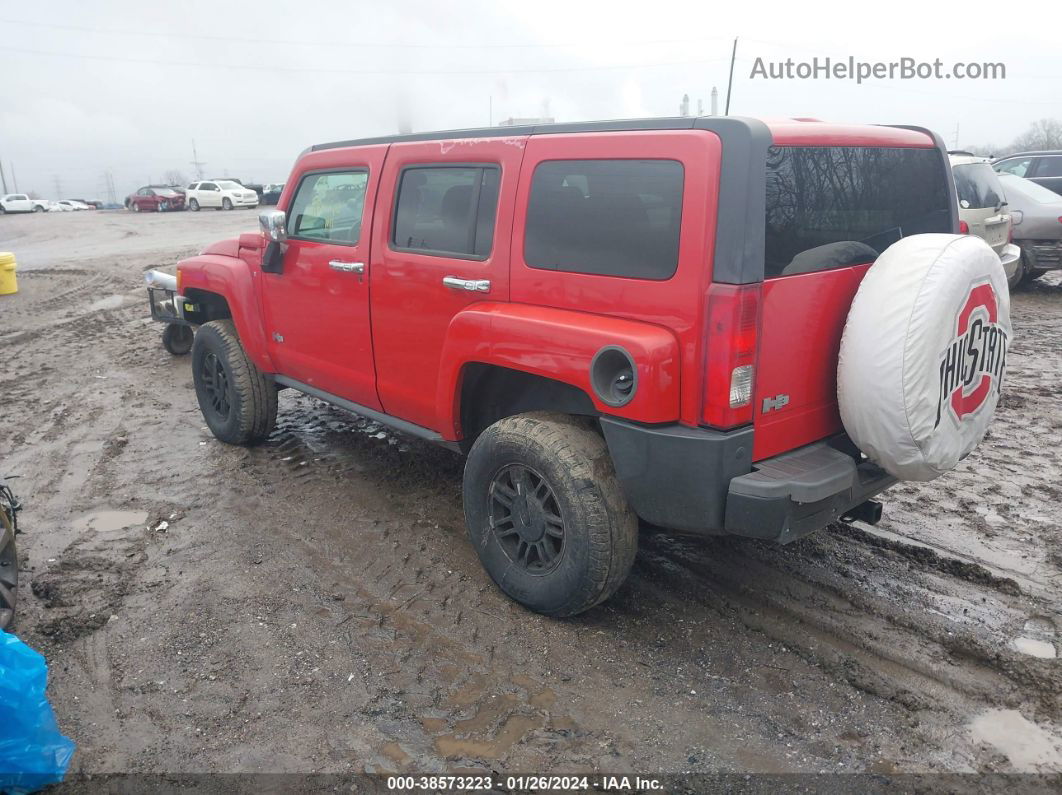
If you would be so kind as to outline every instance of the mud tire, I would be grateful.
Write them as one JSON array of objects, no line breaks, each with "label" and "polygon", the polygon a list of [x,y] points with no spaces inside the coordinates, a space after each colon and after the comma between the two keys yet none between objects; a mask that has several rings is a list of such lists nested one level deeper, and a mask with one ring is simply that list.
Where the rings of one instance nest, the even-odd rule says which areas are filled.
[{"label": "mud tire", "polygon": [[[229,444],[248,445],[257,443],[267,438],[275,426],[277,411],[277,392],[272,381],[263,374],[251,361],[244,350],[231,319],[212,321],[202,325],[195,334],[192,349],[193,378],[198,401],[206,423],[216,438]],[[215,400],[217,396],[210,388],[215,376],[206,370],[220,371],[225,379],[223,411],[217,407]]]},{"label": "mud tire", "polygon": [[[535,612],[555,617],[574,616],[606,600],[619,588],[629,574],[637,550],[638,523],[620,487],[604,440],[585,419],[538,412],[505,418],[488,427],[475,442],[466,461],[463,484],[464,509],[470,538],[486,571],[506,595]],[[548,484],[563,521],[563,545],[551,569],[538,574],[514,561],[493,526],[493,488],[506,469],[514,465],[530,469]]]}]

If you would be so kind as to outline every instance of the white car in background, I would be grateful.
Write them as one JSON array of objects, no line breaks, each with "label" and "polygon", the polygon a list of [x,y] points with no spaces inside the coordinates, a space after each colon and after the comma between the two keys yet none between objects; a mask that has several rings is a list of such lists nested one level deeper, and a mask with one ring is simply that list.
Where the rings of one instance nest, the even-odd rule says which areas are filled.
[{"label": "white car in background", "polygon": [[26,194],[12,193],[0,197],[0,214],[7,213],[30,212],[44,212],[50,210],[50,201],[41,199],[32,199]]},{"label": "white car in background", "polygon": [[71,211],[87,210],[91,208],[87,205],[75,200],[58,200],[60,201],[53,202],[50,211],[54,212],[59,211],[64,212]]},{"label": "white car in background", "polygon": [[961,233],[974,235],[983,238],[999,257],[1011,288],[1015,288],[1022,278],[1021,249],[1012,243],[1012,218],[1003,188],[988,159],[963,152],[949,153],[958,199],[958,210]]},{"label": "white car in background", "polygon": [[186,207],[193,211],[210,207],[229,210],[239,207],[256,208],[260,202],[257,192],[231,180],[198,181],[189,185],[186,194]]}]

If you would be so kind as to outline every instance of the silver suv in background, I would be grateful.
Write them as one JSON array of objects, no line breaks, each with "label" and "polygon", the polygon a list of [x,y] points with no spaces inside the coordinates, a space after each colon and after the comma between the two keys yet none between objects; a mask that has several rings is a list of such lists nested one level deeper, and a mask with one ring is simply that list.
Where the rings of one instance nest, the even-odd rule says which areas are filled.
[{"label": "silver suv in background", "polygon": [[1010,174],[1030,180],[1058,194],[1062,194],[1062,150],[1030,152],[1014,154],[993,161],[992,165],[997,172]]},{"label": "silver suv in background", "polygon": [[1012,243],[1012,222],[1003,188],[996,173],[986,158],[964,153],[949,153],[958,198],[960,226],[961,233],[979,236],[987,242],[1000,258],[1010,286],[1015,287],[1021,279],[1020,248]]},{"label": "silver suv in background", "polygon": [[1049,270],[1062,269],[1062,197],[1038,184],[1014,175],[1005,173],[998,176],[1006,193],[1013,222],[1013,237],[1022,250],[1020,265],[1022,272],[1020,279],[1024,282],[1031,281]]}]

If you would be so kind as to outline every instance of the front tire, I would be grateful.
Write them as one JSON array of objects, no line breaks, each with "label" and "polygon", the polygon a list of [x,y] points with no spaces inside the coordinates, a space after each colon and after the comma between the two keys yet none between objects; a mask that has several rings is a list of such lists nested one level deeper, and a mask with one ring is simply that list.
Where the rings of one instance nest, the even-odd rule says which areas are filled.
[{"label": "front tire", "polygon": [[189,203],[189,208],[194,212],[198,212],[200,208],[199,202],[195,199],[191,199]]},{"label": "front tire", "polygon": [[134,212],[138,213],[141,212],[141,208],[139,204],[135,202],[134,202],[132,203],[131,204],[131,208]]},{"label": "front tire", "polygon": [[10,630],[13,625],[17,603],[19,574],[15,530],[14,524],[9,515],[4,509],[0,507],[0,630]]},{"label": "front tire", "polygon": [[223,209],[228,211],[233,209],[233,204],[231,200],[227,198],[223,198],[222,207]]},{"label": "front tire", "polygon": [[229,444],[250,445],[264,440],[274,428],[277,414],[277,393],[273,383],[247,357],[231,319],[213,321],[203,324],[195,334],[192,349],[192,366],[196,395],[206,423],[216,438]]},{"label": "front tire", "polygon": [[506,595],[534,611],[554,617],[573,616],[609,598],[627,578],[637,550],[638,523],[620,488],[604,439],[584,421],[564,415],[530,413],[502,419],[485,430],[472,447],[465,466],[463,489],[465,515],[470,538],[487,572]]}]

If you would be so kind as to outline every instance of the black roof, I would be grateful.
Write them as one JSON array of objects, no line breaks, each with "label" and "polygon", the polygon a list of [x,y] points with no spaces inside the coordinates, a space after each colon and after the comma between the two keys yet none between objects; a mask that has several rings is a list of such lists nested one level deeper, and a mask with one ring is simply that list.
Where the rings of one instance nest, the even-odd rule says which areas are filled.
[{"label": "black roof", "polygon": [[465,138],[481,138],[590,132],[690,129],[695,127],[709,129],[721,117],[666,117],[655,118],[543,124],[505,127],[476,128],[375,137],[318,144],[310,147],[309,152],[345,147],[389,143],[426,141]]}]

